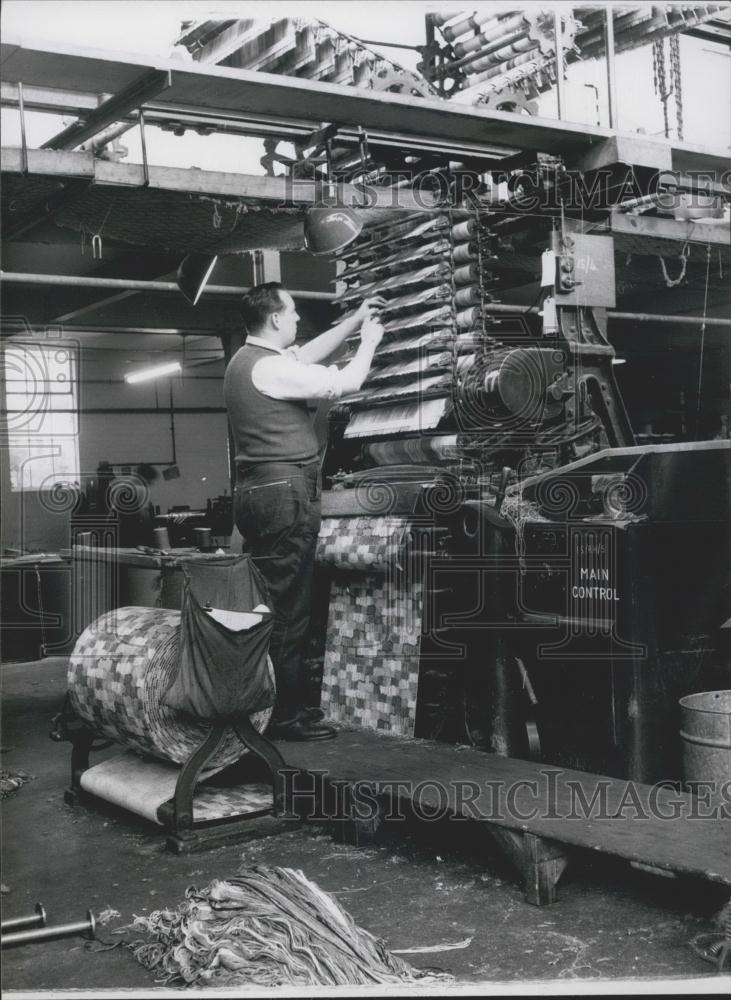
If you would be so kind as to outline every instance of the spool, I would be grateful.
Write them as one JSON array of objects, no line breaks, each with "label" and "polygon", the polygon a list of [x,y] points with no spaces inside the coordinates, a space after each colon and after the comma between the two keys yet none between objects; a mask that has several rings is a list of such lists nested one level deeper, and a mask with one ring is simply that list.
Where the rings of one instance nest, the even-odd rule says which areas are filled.
[{"label": "spool", "polygon": [[469,242],[460,244],[454,247],[452,257],[454,263],[459,264],[465,264],[478,259],[478,248],[476,240]]},{"label": "spool", "polygon": [[454,300],[455,304],[459,307],[465,307],[473,305],[477,305],[481,303],[481,292],[479,286],[474,285],[460,289],[455,293]]},{"label": "spool", "polygon": [[[78,718],[102,736],[157,759],[183,764],[202,743],[211,726],[197,723],[193,717],[163,705],[162,699],[177,671],[181,612],[154,607],[123,607],[106,613],[97,619],[80,635],[69,661],[67,682],[70,704]],[[210,770],[220,769],[236,762],[247,751],[233,732],[229,730],[222,745],[210,762]],[[250,714],[251,723],[261,732],[265,729],[273,708]],[[270,675],[274,671],[269,660]]]},{"label": "spool", "polygon": [[477,233],[477,223],[475,219],[469,219],[453,226],[450,233],[452,240],[459,241],[468,240]]},{"label": "spool", "polygon": [[169,550],[171,547],[168,530],[166,527],[156,527],[153,529],[154,539],[154,547],[161,550]]},{"label": "spool", "polygon": [[211,549],[211,528],[199,527],[194,529],[195,543],[199,550],[203,552]]},{"label": "spool", "polygon": [[453,277],[455,285],[469,285],[479,281],[479,269],[477,264],[470,264],[457,268],[454,272]]},{"label": "spool", "polygon": [[681,736],[683,751],[683,775],[687,782],[712,782],[711,797],[716,805],[723,805],[721,789],[731,778],[731,689],[690,694],[680,699],[681,721]]},{"label": "spool", "polygon": [[479,307],[474,306],[456,313],[456,323],[458,328],[462,330],[468,330],[473,328],[479,321],[481,313]]}]

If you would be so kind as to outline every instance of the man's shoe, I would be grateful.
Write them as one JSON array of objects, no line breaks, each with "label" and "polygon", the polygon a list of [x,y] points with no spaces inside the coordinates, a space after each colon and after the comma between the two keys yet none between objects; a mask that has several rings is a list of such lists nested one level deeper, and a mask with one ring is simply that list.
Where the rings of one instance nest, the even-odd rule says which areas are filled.
[{"label": "man's shoe", "polygon": [[326,740],[335,738],[337,734],[336,730],[330,726],[318,725],[305,718],[299,717],[289,721],[270,724],[265,733],[266,737],[273,740],[300,741]]},{"label": "man's shoe", "polygon": [[298,711],[297,718],[309,722],[320,722],[324,717],[325,713],[320,707],[306,707]]}]

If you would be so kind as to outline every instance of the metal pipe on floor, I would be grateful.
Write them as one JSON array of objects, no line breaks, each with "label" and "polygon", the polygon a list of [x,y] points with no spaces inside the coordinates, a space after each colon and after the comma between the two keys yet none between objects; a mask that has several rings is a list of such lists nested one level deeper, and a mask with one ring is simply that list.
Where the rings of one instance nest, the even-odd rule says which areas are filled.
[{"label": "metal pipe on floor", "polygon": [[85,921],[81,921],[49,927],[43,927],[21,931],[3,936],[1,940],[1,946],[3,950],[12,947],[33,943],[37,943],[75,936],[82,936],[90,940],[95,939],[96,922],[92,912],[88,910]]},{"label": "metal pipe on floor", "polygon": [[[58,275],[0,271],[0,281],[12,284],[126,290],[145,292],[170,292],[181,294],[178,285],[174,282],[108,278],[97,278],[74,275]],[[239,296],[250,290],[248,286],[206,285],[202,295]],[[334,293],[305,290],[294,290],[289,293],[296,299],[307,300],[333,301],[338,298]]]},{"label": "metal pipe on floor", "polygon": [[12,932],[39,927],[45,927],[47,920],[46,912],[42,904],[37,903],[34,914],[9,919],[0,923],[0,933],[5,934]]}]

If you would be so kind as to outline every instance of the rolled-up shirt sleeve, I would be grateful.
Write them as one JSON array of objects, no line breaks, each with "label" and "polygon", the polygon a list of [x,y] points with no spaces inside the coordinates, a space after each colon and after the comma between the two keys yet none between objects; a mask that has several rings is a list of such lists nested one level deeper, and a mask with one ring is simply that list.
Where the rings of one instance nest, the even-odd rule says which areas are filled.
[{"label": "rolled-up shirt sleeve", "polygon": [[343,394],[343,373],[334,365],[327,366],[315,364],[307,364],[299,360],[296,347],[286,352],[275,356],[263,358],[254,365],[252,372],[252,379],[255,387],[265,395],[278,399],[339,399]]}]

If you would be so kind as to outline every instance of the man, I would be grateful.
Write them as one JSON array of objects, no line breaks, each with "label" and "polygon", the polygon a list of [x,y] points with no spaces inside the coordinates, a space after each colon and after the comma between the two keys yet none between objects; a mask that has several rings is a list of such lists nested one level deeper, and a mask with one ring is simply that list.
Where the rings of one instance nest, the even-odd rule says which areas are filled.
[{"label": "man", "polygon": [[[367,299],[354,315],[302,346],[294,348],[299,317],[293,297],[276,281],[255,286],[241,301],[241,313],[249,337],[227,366],[224,382],[225,402],[235,442],[237,473],[235,522],[268,585],[275,619],[270,648],[277,684],[277,698],[267,736],[292,740],[332,739],[335,729],[321,724],[321,710],[306,708],[306,678],[303,673],[302,650],[310,618],[311,588],[320,520],[321,466],[318,442],[306,401],[313,399],[334,399],[361,388],[384,330],[374,312],[386,303],[380,298]],[[320,364],[360,328],[360,344],[353,359],[343,369]]]}]

